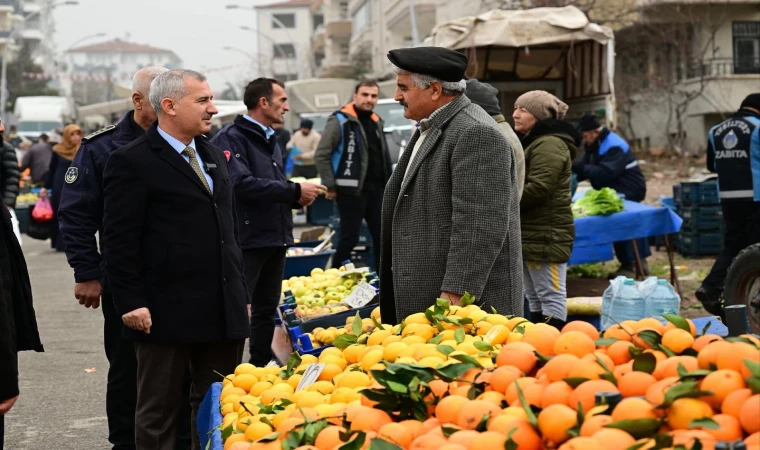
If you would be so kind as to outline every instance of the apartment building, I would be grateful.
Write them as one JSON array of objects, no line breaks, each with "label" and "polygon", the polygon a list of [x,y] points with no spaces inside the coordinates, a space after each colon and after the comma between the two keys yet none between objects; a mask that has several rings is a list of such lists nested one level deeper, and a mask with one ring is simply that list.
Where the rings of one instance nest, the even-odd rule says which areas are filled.
[{"label": "apartment building", "polygon": [[705,1],[669,0],[639,0],[639,19],[632,25],[616,32],[617,46],[616,94],[621,129],[637,148],[656,149],[702,154],[706,148],[706,136],[710,128],[736,111],[745,95],[760,91],[760,0]]},{"label": "apartment building", "polygon": [[313,75],[313,68],[315,64],[315,54],[312,50],[312,38],[315,28],[320,25],[318,18],[315,22],[312,12],[312,0],[292,0],[267,4],[256,7],[258,21],[256,29],[250,31],[257,34],[258,50],[258,56],[263,61],[271,61],[268,75],[284,81],[309,78]]},{"label": "apartment building", "polygon": [[350,42],[352,30],[352,22],[349,13],[349,0],[315,0],[311,7],[315,25],[312,41],[312,49],[314,53],[314,75],[328,77],[339,74],[341,70],[347,69],[351,67],[350,50]]},{"label": "apartment building", "polygon": [[17,51],[26,45],[36,63],[43,67],[44,71],[48,73],[55,71],[55,51],[52,36],[54,30],[51,9],[53,5],[51,0],[0,0],[0,48],[10,41],[13,28],[18,27],[17,34],[9,50]]}]

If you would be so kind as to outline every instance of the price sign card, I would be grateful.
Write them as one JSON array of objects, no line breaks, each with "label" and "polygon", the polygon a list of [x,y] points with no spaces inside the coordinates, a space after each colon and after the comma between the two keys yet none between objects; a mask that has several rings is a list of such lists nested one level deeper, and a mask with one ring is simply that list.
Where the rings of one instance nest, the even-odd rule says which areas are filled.
[{"label": "price sign card", "polygon": [[357,286],[355,290],[342,301],[353,308],[359,308],[364,306],[374,299],[377,294],[377,290],[371,285],[365,282],[360,282]]},{"label": "price sign card", "polygon": [[316,382],[321,373],[325,369],[326,364],[322,363],[313,363],[308,365],[304,372],[300,381],[296,388],[296,392],[306,388],[310,386]]}]

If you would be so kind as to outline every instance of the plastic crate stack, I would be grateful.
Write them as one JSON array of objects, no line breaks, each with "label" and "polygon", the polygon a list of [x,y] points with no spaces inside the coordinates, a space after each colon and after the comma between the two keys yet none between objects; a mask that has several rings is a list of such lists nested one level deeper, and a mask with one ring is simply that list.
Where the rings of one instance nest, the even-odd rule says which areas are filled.
[{"label": "plastic crate stack", "polygon": [[683,224],[676,243],[678,251],[685,257],[694,257],[715,255],[723,249],[723,224],[722,211],[720,206],[718,186],[716,182],[685,182],[673,187],[674,199],[679,216],[683,219]]},{"label": "plastic crate stack", "polygon": [[[369,267],[371,271],[376,271],[374,260],[374,254],[373,241],[367,225],[366,221],[362,221],[360,232],[359,239],[351,254],[351,261],[358,267]],[[332,222],[331,227],[335,232],[333,239],[333,248],[337,249],[340,238],[340,220],[336,217]]]}]

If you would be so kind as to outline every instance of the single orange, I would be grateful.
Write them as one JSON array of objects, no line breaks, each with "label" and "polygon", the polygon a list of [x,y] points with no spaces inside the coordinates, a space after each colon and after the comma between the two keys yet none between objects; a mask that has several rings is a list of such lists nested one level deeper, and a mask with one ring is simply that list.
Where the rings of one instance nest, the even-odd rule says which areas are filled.
[{"label": "single orange", "polygon": [[579,331],[589,336],[593,340],[599,339],[599,331],[591,324],[587,322],[583,321],[572,321],[565,324],[561,331],[561,335],[569,331]]},{"label": "single orange", "polygon": [[739,414],[742,406],[745,400],[752,396],[752,390],[745,388],[733,392],[727,395],[723,401],[720,409],[723,414],[727,414],[739,419],[740,415]]},{"label": "single orange", "polygon": [[617,385],[623,397],[645,396],[649,388],[658,381],[653,376],[644,372],[632,371],[617,379]]},{"label": "single orange", "polygon": [[538,416],[538,428],[547,443],[557,446],[570,438],[568,431],[577,424],[577,414],[575,410],[565,405],[556,404],[549,406],[541,411]]}]

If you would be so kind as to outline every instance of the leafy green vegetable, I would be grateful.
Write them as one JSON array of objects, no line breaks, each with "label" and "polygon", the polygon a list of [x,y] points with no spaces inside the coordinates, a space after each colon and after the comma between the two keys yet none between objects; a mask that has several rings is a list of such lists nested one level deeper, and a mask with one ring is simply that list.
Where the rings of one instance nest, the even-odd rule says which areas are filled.
[{"label": "leafy green vegetable", "polygon": [[574,217],[582,217],[600,215],[608,215],[623,211],[624,207],[623,201],[614,189],[604,187],[600,190],[589,189],[586,194],[572,205],[572,209]]}]

